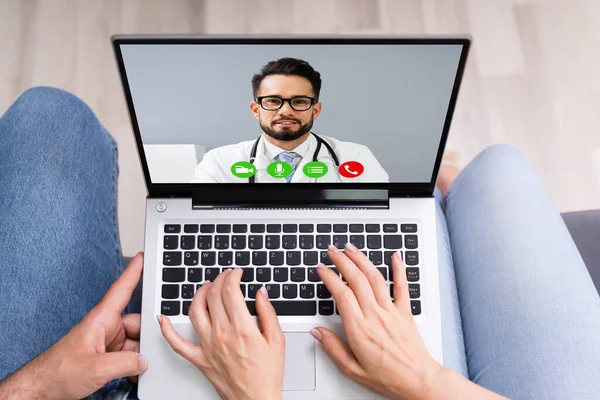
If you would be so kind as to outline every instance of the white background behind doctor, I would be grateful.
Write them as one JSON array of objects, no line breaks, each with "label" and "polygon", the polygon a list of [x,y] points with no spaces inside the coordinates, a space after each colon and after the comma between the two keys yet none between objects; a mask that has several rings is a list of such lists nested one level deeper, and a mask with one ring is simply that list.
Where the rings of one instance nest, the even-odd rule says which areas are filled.
[{"label": "white background behind doctor", "polygon": [[[346,178],[339,175],[337,167],[326,146],[321,146],[316,160],[327,164],[328,172],[323,178],[308,178],[303,172],[304,165],[312,161],[318,144],[316,137],[311,134],[311,130],[322,109],[322,104],[319,100],[321,85],[320,73],[316,71],[305,61],[292,58],[282,58],[270,62],[262,68],[261,72],[252,78],[254,101],[250,103],[251,112],[258,121],[262,131],[256,151],[255,165],[257,169],[256,182],[286,182],[286,178],[273,178],[267,172],[267,166],[277,160],[280,153],[293,152],[294,160],[290,162],[295,170],[290,182],[389,182],[389,176],[368,148],[364,145],[342,141],[326,136],[318,135],[331,146],[341,164],[347,161],[358,161],[363,165],[364,171],[358,178]],[[252,148],[257,138],[236,144],[219,147],[206,153],[194,173],[193,183],[247,183],[248,179],[235,177],[231,171],[232,165],[239,161],[249,161]]]}]

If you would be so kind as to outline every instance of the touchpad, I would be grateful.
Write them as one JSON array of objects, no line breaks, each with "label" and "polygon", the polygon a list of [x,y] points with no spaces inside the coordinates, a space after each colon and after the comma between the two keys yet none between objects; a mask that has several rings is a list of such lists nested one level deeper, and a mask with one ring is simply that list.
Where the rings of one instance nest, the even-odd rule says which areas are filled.
[{"label": "touchpad", "polygon": [[285,332],[286,344],[284,374],[282,390],[287,391],[311,391],[315,389],[315,340],[310,333],[300,332],[299,333]]}]

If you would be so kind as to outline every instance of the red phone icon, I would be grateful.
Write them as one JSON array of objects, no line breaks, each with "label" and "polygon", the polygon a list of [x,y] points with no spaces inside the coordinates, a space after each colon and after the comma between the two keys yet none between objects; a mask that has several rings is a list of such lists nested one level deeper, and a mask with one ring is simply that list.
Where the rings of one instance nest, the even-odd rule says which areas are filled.
[{"label": "red phone icon", "polygon": [[347,178],[355,178],[360,176],[364,172],[364,168],[362,164],[358,162],[354,161],[349,161],[340,165],[339,170],[339,174]]}]

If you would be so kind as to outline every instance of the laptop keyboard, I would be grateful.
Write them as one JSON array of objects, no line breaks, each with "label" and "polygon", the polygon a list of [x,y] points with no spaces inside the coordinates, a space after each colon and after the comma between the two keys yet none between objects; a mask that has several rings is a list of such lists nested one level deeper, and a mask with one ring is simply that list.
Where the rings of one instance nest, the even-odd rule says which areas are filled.
[{"label": "laptop keyboard", "polygon": [[400,250],[405,264],[413,315],[421,314],[421,296],[419,262],[419,238],[416,224],[379,223],[357,224],[333,223],[304,223],[296,224],[164,224],[162,263],[161,313],[168,316],[187,315],[196,290],[205,282],[215,280],[219,273],[240,266],[243,270],[240,288],[251,314],[256,316],[255,299],[258,290],[264,285],[278,316],[329,316],[337,312],[332,296],[318,276],[316,266],[321,261],[344,279],[326,254],[330,243],[342,251],[348,241],[366,255],[381,273],[388,285],[393,299],[393,281],[391,258],[395,251]]}]

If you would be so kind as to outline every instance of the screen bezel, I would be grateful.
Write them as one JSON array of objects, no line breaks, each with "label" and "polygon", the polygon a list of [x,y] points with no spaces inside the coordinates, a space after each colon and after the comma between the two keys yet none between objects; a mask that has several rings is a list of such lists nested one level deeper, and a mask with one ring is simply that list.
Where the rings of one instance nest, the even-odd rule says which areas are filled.
[{"label": "screen bezel", "polygon": [[384,36],[358,36],[262,35],[140,35],[115,35],[111,38],[117,62],[140,160],[149,197],[191,197],[195,189],[210,197],[211,192],[222,193],[227,185],[227,193],[243,195],[244,190],[249,190],[249,186],[253,186],[252,191],[260,190],[265,192],[265,197],[281,188],[280,183],[257,183],[253,185],[245,183],[152,183],[135,110],[121,51],[121,45],[147,45],[168,44],[177,45],[202,44],[221,45],[225,44],[284,45],[323,45],[358,44],[367,45],[371,44],[408,45],[461,45],[462,49],[459,61],[431,179],[429,182],[413,183],[394,182],[382,183],[293,183],[294,188],[320,191],[328,189],[386,189],[390,197],[429,196],[433,194],[455,107],[464,72],[471,41],[470,36],[450,37],[412,37],[388,35]]}]

